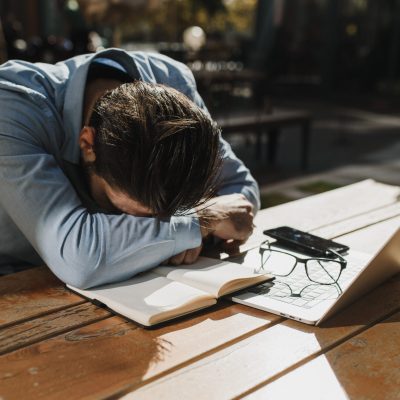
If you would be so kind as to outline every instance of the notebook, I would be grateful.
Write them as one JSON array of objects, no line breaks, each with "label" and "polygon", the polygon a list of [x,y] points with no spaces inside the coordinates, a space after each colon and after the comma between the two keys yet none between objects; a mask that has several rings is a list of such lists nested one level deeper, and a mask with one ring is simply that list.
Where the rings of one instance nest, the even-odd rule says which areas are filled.
[{"label": "notebook", "polygon": [[240,264],[203,257],[200,257],[197,262],[191,265],[179,266],[160,266],[148,272],[142,273],[126,281],[100,286],[86,290],[67,285],[73,291],[92,300],[97,304],[102,304],[122,315],[139,323],[144,326],[150,326],[214,305],[219,297],[226,295],[238,290],[273,279],[270,275],[262,274],[255,274],[252,269]]}]

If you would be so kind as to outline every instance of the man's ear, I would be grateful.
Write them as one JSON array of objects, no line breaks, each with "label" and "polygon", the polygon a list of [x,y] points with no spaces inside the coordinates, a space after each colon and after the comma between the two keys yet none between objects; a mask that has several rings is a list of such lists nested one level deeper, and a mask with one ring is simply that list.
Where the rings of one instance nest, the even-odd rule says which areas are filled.
[{"label": "man's ear", "polygon": [[83,161],[88,162],[94,162],[96,158],[96,156],[93,147],[94,144],[95,130],[93,127],[88,126],[84,126],[81,131],[80,133],[79,140],[79,145],[81,152],[81,154]]}]

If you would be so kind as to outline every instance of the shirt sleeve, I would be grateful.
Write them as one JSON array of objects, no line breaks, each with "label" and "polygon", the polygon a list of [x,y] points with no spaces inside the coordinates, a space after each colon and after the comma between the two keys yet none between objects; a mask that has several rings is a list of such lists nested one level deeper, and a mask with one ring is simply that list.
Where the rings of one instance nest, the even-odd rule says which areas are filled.
[{"label": "shirt sleeve", "polygon": [[[112,215],[101,213],[90,214],[82,204],[74,188],[60,167],[60,149],[63,145],[62,121],[56,117],[53,107],[32,94],[1,90],[0,131],[0,204],[41,258],[62,281],[79,288],[85,288],[122,280],[158,265],[171,256],[201,244],[201,235],[197,216],[171,217],[168,221],[132,216],[126,214]],[[220,143],[223,159],[219,194],[242,193],[258,208],[258,187],[248,170],[234,155],[229,145],[221,138]],[[190,69],[171,60],[178,88],[202,108],[206,109],[198,93]]]},{"label": "shirt sleeve", "polygon": [[[260,196],[258,184],[248,169],[241,160],[237,158],[229,144],[220,135],[220,148],[223,160],[221,173],[219,183],[218,195],[223,195],[237,193],[242,193],[254,205],[254,214],[260,209]],[[158,80],[162,81],[165,79],[167,83],[179,90],[189,97],[193,102],[209,114],[208,110],[197,90],[196,83],[192,72],[186,65],[161,55],[153,55],[152,57],[157,59],[162,59],[164,66],[164,74],[168,70],[168,81],[162,76],[157,76]]]},{"label": "shirt sleeve", "polygon": [[42,259],[61,280],[76,287],[85,288],[126,279],[142,271],[152,268],[173,255],[201,244],[201,236],[197,218],[188,216],[174,217],[167,221],[160,221],[154,218],[136,217],[124,214],[114,215],[100,213],[90,214],[82,204],[73,187],[59,166],[59,161],[50,146],[61,146],[63,143],[52,143],[52,133],[58,130],[57,123],[49,118],[48,110],[16,94],[1,95],[2,99],[2,108],[0,118],[0,203],[21,232],[25,236]]}]

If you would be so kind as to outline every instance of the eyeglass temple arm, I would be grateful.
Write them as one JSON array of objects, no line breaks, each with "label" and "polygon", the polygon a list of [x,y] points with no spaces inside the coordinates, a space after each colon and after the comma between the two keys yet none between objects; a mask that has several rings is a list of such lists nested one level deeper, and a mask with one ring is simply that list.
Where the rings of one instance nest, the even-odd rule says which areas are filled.
[{"label": "eyeglass temple arm", "polygon": [[330,248],[328,248],[327,251],[329,253],[331,253],[335,255],[343,262],[347,264],[347,261],[346,260],[341,254],[334,250]]}]

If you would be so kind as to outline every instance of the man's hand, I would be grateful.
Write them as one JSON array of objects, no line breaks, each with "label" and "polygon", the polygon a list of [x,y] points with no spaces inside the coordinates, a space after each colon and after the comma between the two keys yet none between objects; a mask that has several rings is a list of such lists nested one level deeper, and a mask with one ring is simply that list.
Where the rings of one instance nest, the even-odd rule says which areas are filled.
[{"label": "man's hand", "polygon": [[225,240],[246,241],[253,231],[253,205],[248,201],[244,195],[240,194],[233,194],[216,197],[211,199],[198,208],[198,212],[202,235],[204,238],[210,234]]},{"label": "man's hand", "polygon": [[170,258],[165,262],[163,264],[177,265],[186,264],[191,264],[195,262],[198,258],[202,249],[202,245],[199,245],[201,246],[191,249],[189,249],[178,254]]},{"label": "man's hand", "polygon": [[[201,232],[203,238],[212,235],[225,240],[228,247],[236,247],[246,240],[251,234],[253,230],[253,205],[241,194],[233,194],[216,197],[211,199],[198,208],[197,212],[199,217]],[[202,249],[202,244],[200,246],[180,253],[168,259],[164,264],[177,265],[194,263],[198,258]]]}]

